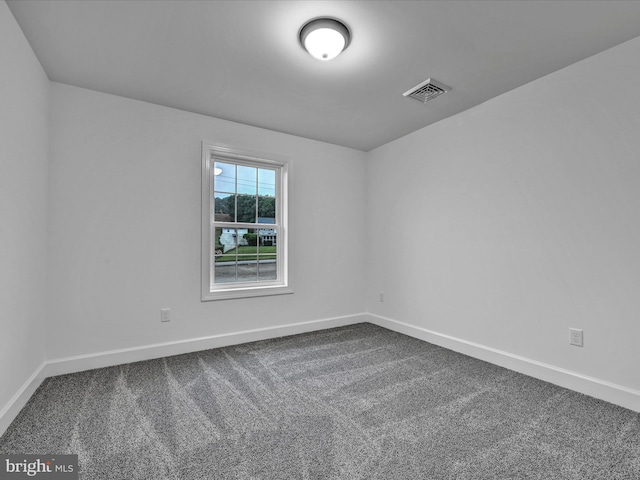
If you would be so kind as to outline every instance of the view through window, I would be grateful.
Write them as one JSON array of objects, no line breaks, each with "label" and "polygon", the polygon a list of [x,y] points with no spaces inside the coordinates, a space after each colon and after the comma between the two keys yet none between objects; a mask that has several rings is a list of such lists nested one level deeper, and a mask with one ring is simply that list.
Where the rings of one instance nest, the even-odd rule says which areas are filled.
[{"label": "view through window", "polygon": [[209,230],[206,240],[208,247],[208,288],[203,293],[203,299],[215,299],[258,294],[287,293],[278,291],[277,287],[286,287],[286,164],[278,161],[248,157],[239,153],[208,146],[205,153],[205,166],[203,173],[207,180],[207,197],[203,209],[209,212],[206,226]]},{"label": "view through window", "polygon": [[[214,162],[214,217],[215,233],[214,252],[215,262],[214,283],[238,283],[271,280],[277,280],[277,249],[278,229],[276,225],[276,170],[271,168],[262,168],[218,161]],[[238,228],[237,223],[245,224],[243,228]]]}]

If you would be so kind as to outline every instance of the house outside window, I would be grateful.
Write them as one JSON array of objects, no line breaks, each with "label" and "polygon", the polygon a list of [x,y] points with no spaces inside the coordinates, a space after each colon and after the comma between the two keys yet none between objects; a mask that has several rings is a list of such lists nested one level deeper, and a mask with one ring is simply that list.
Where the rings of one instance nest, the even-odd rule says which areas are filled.
[{"label": "house outside window", "polygon": [[272,154],[256,153],[203,141],[202,151],[202,301],[292,293],[288,276],[288,198],[289,160]]}]

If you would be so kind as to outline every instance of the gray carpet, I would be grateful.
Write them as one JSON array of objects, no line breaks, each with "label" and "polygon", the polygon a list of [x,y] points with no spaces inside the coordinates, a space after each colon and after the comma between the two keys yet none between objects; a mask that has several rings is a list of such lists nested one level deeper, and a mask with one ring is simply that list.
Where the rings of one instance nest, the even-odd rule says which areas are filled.
[{"label": "gray carpet", "polygon": [[43,383],[0,440],[0,453],[79,454],[82,479],[412,479],[640,479],[640,414],[369,324],[358,325],[49,378]]}]

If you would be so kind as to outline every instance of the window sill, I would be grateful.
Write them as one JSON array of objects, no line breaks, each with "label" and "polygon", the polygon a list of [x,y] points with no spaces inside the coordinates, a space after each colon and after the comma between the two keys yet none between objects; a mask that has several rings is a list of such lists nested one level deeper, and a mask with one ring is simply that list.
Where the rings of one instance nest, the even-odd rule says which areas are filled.
[{"label": "window sill", "polygon": [[276,295],[293,294],[294,292],[290,286],[274,286],[266,287],[262,286],[258,287],[237,288],[226,290],[220,290],[209,292],[204,292],[202,296],[202,301],[212,301],[243,298],[247,298]]}]

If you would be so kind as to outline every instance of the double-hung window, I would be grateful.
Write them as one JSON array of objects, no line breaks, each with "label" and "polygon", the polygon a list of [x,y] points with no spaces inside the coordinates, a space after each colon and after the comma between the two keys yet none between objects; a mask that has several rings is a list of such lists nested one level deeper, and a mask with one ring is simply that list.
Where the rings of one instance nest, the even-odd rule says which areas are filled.
[{"label": "double-hung window", "polygon": [[288,237],[287,213],[289,166],[288,160],[269,154],[256,153],[203,142],[202,151],[202,300],[210,300],[292,293],[288,277],[287,241]]}]

